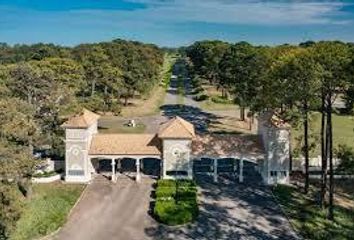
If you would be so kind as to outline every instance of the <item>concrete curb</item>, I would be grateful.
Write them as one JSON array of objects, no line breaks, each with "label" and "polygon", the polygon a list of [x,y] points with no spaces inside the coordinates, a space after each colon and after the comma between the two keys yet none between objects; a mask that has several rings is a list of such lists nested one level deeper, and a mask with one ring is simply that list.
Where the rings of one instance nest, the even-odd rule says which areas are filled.
[{"label": "concrete curb", "polygon": [[88,184],[85,184],[84,188],[81,194],[73,206],[70,210],[67,216],[66,217],[66,222],[64,224],[54,231],[50,233],[45,236],[36,239],[39,240],[49,240],[57,234],[62,228],[64,226],[71,215],[74,209],[78,204],[84,196],[85,195],[86,195]]},{"label": "concrete curb", "polygon": [[275,195],[274,195],[272,190],[270,187],[270,190],[272,197],[275,201],[278,206],[283,214],[286,218],[289,223],[289,224],[291,228],[294,232],[296,234],[296,238],[302,240],[303,238],[300,233],[296,229],[292,223],[289,217],[285,211],[282,207],[282,206]]}]

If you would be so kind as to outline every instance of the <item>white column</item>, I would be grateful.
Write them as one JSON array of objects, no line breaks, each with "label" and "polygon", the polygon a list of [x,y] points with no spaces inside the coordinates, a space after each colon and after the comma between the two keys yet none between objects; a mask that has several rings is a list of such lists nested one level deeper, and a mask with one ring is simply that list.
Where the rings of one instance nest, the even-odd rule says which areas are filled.
[{"label": "white column", "polygon": [[233,160],[233,174],[235,181],[236,179],[237,173],[236,175],[237,167],[236,163],[237,161],[235,157]]},{"label": "white column", "polygon": [[117,168],[120,172],[121,168],[121,159],[118,159],[117,164]]},{"label": "white column", "polygon": [[240,159],[239,174],[239,182],[242,183],[243,181],[243,158]]},{"label": "white column", "polygon": [[193,179],[193,161],[188,153],[188,162],[189,160],[188,165],[188,177],[189,179]]},{"label": "white column", "polygon": [[214,162],[214,168],[213,179],[216,184],[218,182],[218,178],[217,173],[218,175],[217,170],[217,159],[214,159],[213,164]]},{"label": "white column", "polygon": [[112,175],[111,180],[112,182],[116,182],[116,178],[115,163],[115,159],[113,158],[111,159],[112,163],[111,161],[112,171]]},{"label": "white column", "polygon": [[140,182],[141,181],[140,166],[140,159],[136,159],[136,182]]},{"label": "white column", "polygon": [[162,179],[166,179],[167,175],[166,174],[166,162],[164,161],[166,161],[164,157],[161,161],[162,167]]}]

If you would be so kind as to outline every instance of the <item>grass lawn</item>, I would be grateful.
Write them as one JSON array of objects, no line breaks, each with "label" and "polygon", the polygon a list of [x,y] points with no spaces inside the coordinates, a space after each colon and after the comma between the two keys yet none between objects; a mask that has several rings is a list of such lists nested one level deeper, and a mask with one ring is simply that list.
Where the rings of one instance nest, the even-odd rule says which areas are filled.
[{"label": "grass lawn", "polygon": [[[306,239],[325,240],[354,239],[354,205],[348,206],[341,204],[337,199],[342,196],[336,193],[335,221],[333,222],[326,219],[326,212],[318,207],[315,201],[317,192],[313,191],[306,197],[300,190],[295,187],[282,185],[279,185],[272,190],[274,194],[281,204],[282,208],[286,213],[295,229]],[[348,193],[353,197],[353,193]]]},{"label": "grass lawn", "polygon": [[203,88],[205,92],[209,97],[208,99],[201,102],[200,102],[199,106],[204,110],[215,111],[223,111],[234,110],[238,109],[238,106],[231,101],[233,100],[227,100],[221,97],[222,94],[220,90],[218,90],[213,86],[207,85],[203,85],[202,88]]},{"label": "grass lawn", "polygon": [[124,119],[118,118],[120,117],[110,116],[103,116],[99,121],[99,132],[102,133],[144,133],[146,129],[146,126],[142,123],[137,122],[135,128],[127,126],[128,121]]},{"label": "grass lawn", "polygon": [[160,86],[156,86],[149,96],[144,99],[133,99],[130,101],[131,105],[122,108],[121,115],[121,116],[126,117],[148,116],[154,115],[160,111],[160,107],[163,103],[166,93],[166,91],[164,87]]},{"label": "grass lawn", "polygon": [[64,184],[57,182],[59,183],[41,184],[35,184],[33,187],[33,197],[26,203],[23,214],[17,224],[15,232],[12,234],[11,239],[18,240],[27,240],[41,237],[51,233],[56,230],[65,223],[68,214],[71,209],[81,194],[84,188],[84,185],[75,184],[75,185]]},{"label": "grass lawn", "polygon": [[199,105],[203,110],[216,111],[225,111],[234,110],[238,109],[238,106],[234,104],[224,103],[215,103],[209,99],[200,103]]},{"label": "grass lawn", "polygon": [[[339,144],[345,144],[353,148],[354,148],[354,116],[343,115],[339,115],[333,114],[333,127],[334,145],[336,149]],[[318,137],[320,136],[321,120],[321,115],[318,113],[314,113],[312,117],[312,121],[310,125],[310,133]],[[321,140],[317,139],[314,141],[318,142],[310,155],[314,157],[320,155],[320,141]],[[293,133],[293,137],[299,136],[299,134],[303,134],[301,129],[299,130],[295,129]],[[296,142],[293,140],[294,144]]]}]

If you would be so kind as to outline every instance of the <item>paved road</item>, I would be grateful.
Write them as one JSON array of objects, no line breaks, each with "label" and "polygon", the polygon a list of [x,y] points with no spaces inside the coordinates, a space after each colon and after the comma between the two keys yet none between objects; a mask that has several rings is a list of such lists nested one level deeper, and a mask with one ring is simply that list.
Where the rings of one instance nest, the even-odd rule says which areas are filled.
[{"label": "paved road", "polygon": [[150,217],[148,213],[150,202],[150,196],[152,189],[153,180],[145,179],[139,184],[132,180],[127,178],[118,180],[118,182],[114,184],[100,176],[94,180],[92,184],[88,185],[85,194],[79,203],[74,209],[68,221],[58,234],[54,239],[67,240],[107,240],[111,239],[118,240],[141,240],[146,239],[145,226],[153,227],[158,224]]},{"label": "paved road", "polygon": [[210,178],[203,177],[198,180],[200,187],[200,194],[198,198],[200,203],[200,215],[195,223],[181,227],[168,227],[158,224],[149,214],[149,209],[153,180],[144,179],[140,185],[128,179],[123,179],[114,184],[104,179],[96,180],[89,186],[84,197],[76,207],[67,223],[55,238],[61,240],[79,240],[83,239],[88,240],[100,239],[135,240],[154,239],[158,240],[169,239],[187,240],[192,239],[204,240],[217,239],[263,239],[267,240],[284,239],[290,240],[296,238],[287,221],[272,198],[269,191],[263,187],[255,185],[241,185],[233,181],[225,180],[217,184],[212,183]]}]

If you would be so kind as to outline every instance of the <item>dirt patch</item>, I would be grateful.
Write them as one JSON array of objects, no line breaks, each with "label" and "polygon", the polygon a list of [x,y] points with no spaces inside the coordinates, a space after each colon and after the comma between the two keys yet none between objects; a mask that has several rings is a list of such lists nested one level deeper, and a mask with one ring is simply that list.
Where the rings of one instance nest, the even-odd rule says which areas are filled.
[{"label": "dirt patch", "polygon": [[152,91],[150,96],[148,98],[144,99],[134,99],[130,101],[130,105],[122,108],[121,116],[126,117],[131,117],[144,116],[153,115],[159,112],[159,108],[163,101],[166,92],[164,88],[160,86],[158,86]]}]

